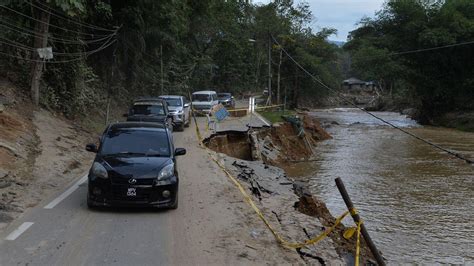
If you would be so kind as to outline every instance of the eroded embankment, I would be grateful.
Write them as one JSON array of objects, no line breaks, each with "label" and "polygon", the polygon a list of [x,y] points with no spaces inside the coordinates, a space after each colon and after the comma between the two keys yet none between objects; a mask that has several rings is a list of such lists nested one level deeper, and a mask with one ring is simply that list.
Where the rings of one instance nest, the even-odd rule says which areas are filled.
[{"label": "eroded embankment", "polygon": [[[266,217],[285,239],[300,242],[318,235],[328,228],[334,225],[336,220],[331,214],[323,202],[308,192],[305,183],[294,181],[291,177],[287,177],[282,169],[295,161],[308,160],[313,156],[314,144],[318,141],[327,139],[331,137],[314,118],[305,115],[302,119],[304,130],[304,135],[290,123],[280,123],[270,128],[256,129],[245,132],[234,131],[217,133],[204,140],[205,145],[217,152],[225,154],[220,156],[227,169],[243,183],[248,188],[257,204]],[[342,225],[338,225],[328,238],[314,245],[297,250],[303,260],[308,263],[335,264],[344,264],[352,262],[355,251],[355,237],[347,240],[342,236],[346,228]],[[361,254],[364,263],[373,258],[363,242]]]},{"label": "eroded embankment", "polygon": [[0,231],[28,208],[33,207],[55,190],[85,172],[88,165],[83,163],[90,160],[91,155],[82,148],[90,137],[90,133],[85,132],[73,123],[56,114],[35,107],[25,96],[18,93],[19,89],[8,83],[0,80],[0,136]]}]

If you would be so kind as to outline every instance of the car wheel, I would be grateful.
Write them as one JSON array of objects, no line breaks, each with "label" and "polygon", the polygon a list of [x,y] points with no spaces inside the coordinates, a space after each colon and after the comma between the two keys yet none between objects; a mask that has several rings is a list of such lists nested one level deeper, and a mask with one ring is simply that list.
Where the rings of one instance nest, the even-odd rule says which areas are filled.
[{"label": "car wheel", "polygon": [[177,127],[177,131],[184,131],[184,123],[183,123],[178,126]]},{"label": "car wheel", "polygon": [[173,204],[173,205],[170,206],[169,209],[177,209],[178,207],[178,200],[179,198],[177,193],[176,198]]},{"label": "car wheel", "polygon": [[188,117],[188,119],[186,123],[185,122],[185,127],[189,127],[191,123],[191,115],[189,112]]},{"label": "car wheel", "polygon": [[93,204],[88,195],[87,197],[87,207],[90,209],[95,209],[96,206]]}]

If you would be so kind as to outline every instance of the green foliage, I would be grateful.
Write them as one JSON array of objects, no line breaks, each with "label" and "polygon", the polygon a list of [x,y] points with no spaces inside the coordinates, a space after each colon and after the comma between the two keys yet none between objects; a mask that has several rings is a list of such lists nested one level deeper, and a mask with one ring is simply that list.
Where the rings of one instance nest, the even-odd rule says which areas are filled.
[{"label": "green foliage", "polygon": [[474,2],[467,0],[425,1],[417,0],[396,1],[392,0],[387,2],[383,8],[374,19],[362,19],[359,28],[350,33],[350,41],[345,45],[345,49],[351,53],[353,74],[365,79],[379,81],[385,92],[406,97],[405,102],[418,103],[425,120],[440,113],[453,110],[472,110],[474,99],[474,90],[472,84],[474,68],[471,61],[474,56],[474,45],[467,45],[412,53],[398,54],[397,52],[422,50],[427,48],[450,45],[474,40]]},{"label": "green foliage", "polygon": [[271,123],[285,122],[284,121],[284,120],[282,117],[282,116],[287,115],[292,115],[296,114],[296,112],[291,110],[284,110],[286,111],[280,110],[276,110],[278,111],[259,111],[258,113]]},{"label": "green foliage", "polygon": [[[48,64],[43,77],[42,103],[71,115],[80,114],[95,105],[101,107],[107,97],[123,97],[129,99],[140,95],[175,94],[186,94],[192,90],[211,89],[235,93],[246,92],[261,93],[268,85],[268,47],[271,33],[306,68],[332,86],[338,86],[341,75],[338,60],[339,49],[325,40],[336,31],[332,28],[313,33],[310,26],[313,17],[306,2],[296,4],[291,0],[272,1],[268,4],[250,4],[245,1],[201,0],[168,0],[164,1],[148,0],[131,1],[127,0],[47,0],[48,5],[65,18],[51,16],[51,24],[68,30],[53,27],[49,27],[49,36],[53,38],[66,38],[74,40],[82,40],[108,34],[83,25],[84,23],[107,29],[121,27],[115,37],[117,42],[99,53],[88,56],[78,61],[62,64]],[[277,86],[277,78],[280,74],[281,102],[285,99],[294,106],[303,98],[322,97],[326,90],[318,86],[287,57],[277,45],[271,44],[271,66],[273,92]],[[100,43],[81,45],[58,41],[50,41],[54,51],[73,54],[100,48]],[[33,40],[30,36],[7,31],[9,39],[33,46]],[[34,9],[27,3],[7,3],[12,7],[31,16]],[[25,28],[34,28],[31,20],[13,15],[9,18]],[[9,60],[10,64],[25,66],[24,62],[2,57],[2,62]],[[75,23],[69,19],[82,22]],[[9,52],[16,51],[13,47]]]}]

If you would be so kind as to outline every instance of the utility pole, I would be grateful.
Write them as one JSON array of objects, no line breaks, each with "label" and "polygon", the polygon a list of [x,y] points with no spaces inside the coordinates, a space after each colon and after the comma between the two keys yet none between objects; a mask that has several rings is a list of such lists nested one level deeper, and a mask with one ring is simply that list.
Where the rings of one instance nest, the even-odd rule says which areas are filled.
[{"label": "utility pole", "polygon": [[272,101],[272,87],[271,89],[272,83],[272,66],[271,61],[272,63],[271,56],[272,41],[271,38],[270,34],[269,32],[268,41],[268,90],[269,96],[268,100],[271,105]]},{"label": "utility pole", "polygon": [[280,102],[280,97],[281,99],[280,93],[280,89],[281,73],[282,56],[282,50],[280,46],[280,50],[279,61],[278,68],[277,85],[277,103],[279,106]]},{"label": "utility pole", "polygon": [[[35,31],[37,34],[34,40],[34,44],[35,50],[33,51],[33,55],[32,59],[36,60],[33,64],[31,74],[31,96],[32,100],[35,105],[39,105],[39,97],[40,95],[39,90],[44,64],[44,59],[41,61],[38,52],[38,48],[45,48],[47,44],[50,17],[50,13],[44,11],[38,10],[38,14],[37,21],[35,24]],[[42,1],[46,5],[48,4],[44,1]]]},{"label": "utility pole", "polygon": [[162,45],[160,45],[160,59],[161,65],[160,63],[161,67],[160,65],[161,71],[161,95],[165,94],[164,93],[164,84],[163,63],[163,54]]}]

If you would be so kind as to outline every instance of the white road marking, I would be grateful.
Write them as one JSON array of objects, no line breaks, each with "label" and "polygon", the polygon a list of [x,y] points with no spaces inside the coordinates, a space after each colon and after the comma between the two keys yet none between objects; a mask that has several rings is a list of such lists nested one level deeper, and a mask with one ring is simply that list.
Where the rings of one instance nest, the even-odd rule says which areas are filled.
[{"label": "white road marking", "polygon": [[69,196],[71,194],[83,183],[87,180],[88,175],[87,174],[84,176],[74,184],[68,189],[44,207],[44,209],[51,209],[53,208],[63,200]]},{"label": "white road marking", "polygon": [[22,233],[23,233],[30,227],[35,223],[32,222],[25,222],[22,224],[16,229],[8,235],[5,239],[6,240],[12,241],[19,237]]}]

